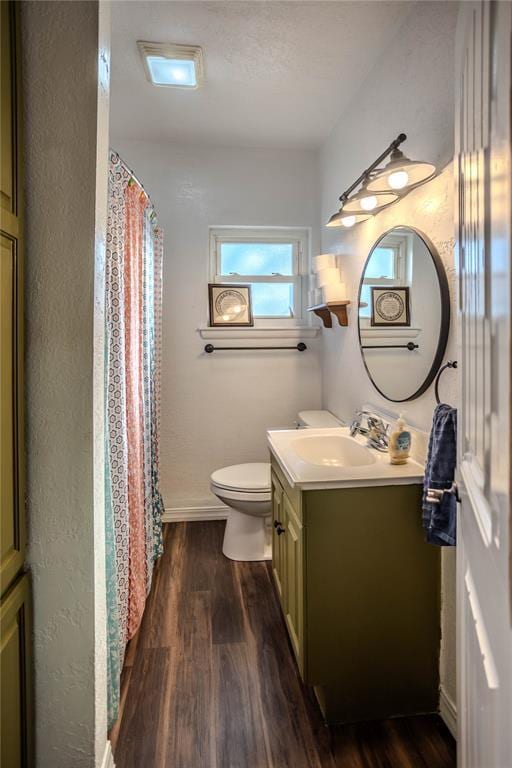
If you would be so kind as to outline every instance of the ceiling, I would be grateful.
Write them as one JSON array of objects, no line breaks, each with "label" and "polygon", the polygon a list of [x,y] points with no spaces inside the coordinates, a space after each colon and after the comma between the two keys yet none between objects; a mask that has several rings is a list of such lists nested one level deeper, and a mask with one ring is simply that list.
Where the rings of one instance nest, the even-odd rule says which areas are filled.
[{"label": "ceiling", "polygon": [[[343,110],[370,72],[386,46],[390,44],[403,20],[414,4],[413,0],[337,1],[254,2],[250,0],[213,2],[191,0],[180,2],[120,0],[112,4],[112,55],[111,130],[114,139],[132,139],[240,146],[311,148],[319,146],[329,134]],[[136,44],[137,40],[201,45],[204,53],[205,80],[201,88],[194,90],[154,87],[147,81]]]}]

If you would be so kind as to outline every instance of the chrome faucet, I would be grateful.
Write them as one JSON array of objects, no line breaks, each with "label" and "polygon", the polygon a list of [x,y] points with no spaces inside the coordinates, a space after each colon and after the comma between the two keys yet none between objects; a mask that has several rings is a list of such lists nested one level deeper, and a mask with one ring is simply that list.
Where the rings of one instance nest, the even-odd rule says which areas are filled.
[{"label": "chrome faucet", "polygon": [[[367,444],[379,451],[384,452],[388,450],[389,440],[387,433],[389,426],[384,424],[383,420],[367,411],[357,411],[351,424],[350,429],[350,434],[353,438],[356,434],[361,434],[367,438]],[[363,418],[366,418],[367,425],[365,428],[362,424]]]},{"label": "chrome faucet", "polygon": [[350,434],[353,438],[356,434],[360,434],[366,436],[369,434],[369,428],[362,426],[362,421],[364,417],[370,417],[372,413],[362,410],[358,410],[355,414],[350,426]]},{"label": "chrome faucet", "polygon": [[370,446],[380,451],[385,452],[388,450],[389,443],[388,432],[389,425],[385,425],[382,419],[374,416],[368,417],[369,432],[367,441]]}]

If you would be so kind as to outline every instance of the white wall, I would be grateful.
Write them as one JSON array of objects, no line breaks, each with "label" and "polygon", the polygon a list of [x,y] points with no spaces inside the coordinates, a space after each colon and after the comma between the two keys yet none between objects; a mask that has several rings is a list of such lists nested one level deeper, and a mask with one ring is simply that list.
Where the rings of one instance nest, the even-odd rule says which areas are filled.
[{"label": "white wall", "polygon": [[312,245],[315,253],[318,247],[318,162],[314,152],[182,146],[116,140],[115,135],[110,142],[134,171],[152,197],[164,232],[163,355],[161,452],[161,487],[167,509],[219,504],[209,491],[209,476],[213,470],[230,464],[268,460],[265,436],[266,428],[291,426],[299,409],[320,407],[321,392],[318,340],[307,338],[308,351],[204,353],[205,343],[196,330],[207,324],[208,226],[215,225],[304,226],[313,228]]},{"label": "white wall", "polygon": [[106,745],[106,613],[105,600],[103,388],[104,326],[103,254],[105,238],[108,146],[109,56],[109,4],[78,2],[24,2],[22,8],[23,83],[25,110],[26,279],[26,376],[28,559],[33,581],[35,683],[36,764],[42,768],[90,768],[101,765]]},{"label": "white wall", "polygon": [[[409,136],[402,149],[412,157],[432,161],[442,168],[453,156],[454,82],[453,48],[458,3],[421,2],[409,15],[363,87],[343,115],[321,151],[321,171],[322,219],[326,221],[335,209],[338,196],[373,158],[401,131]],[[424,232],[436,246],[447,268],[453,293],[453,181],[451,164],[432,182],[412,192],[402,201],[350,231],[322,228],[322,251],[341,253],[341,263],[350,296],[355,302],[362,268],[372,245],[384,231],[398,225],[412,226]],[[351,307],[349,327],[323,331],[323,405],[346,419],[365,401],[395,411],[394,405],[380,397],[367,377],[358,346],[356,311]],[[441,677],[443,685],[451,699],[455,702],[455,670],[454,551],[443,550],[443,593]],[[403,407],[408,419],[419,428],[429,430],[435,401],[432,387],[426,394]],[[455,404],[457,388],[456,372],[450,371],[445,374],[442,388],[445,399]],[[453,315],[450,339],[446,357],[455,357],[455,306],[452,300]]]}]

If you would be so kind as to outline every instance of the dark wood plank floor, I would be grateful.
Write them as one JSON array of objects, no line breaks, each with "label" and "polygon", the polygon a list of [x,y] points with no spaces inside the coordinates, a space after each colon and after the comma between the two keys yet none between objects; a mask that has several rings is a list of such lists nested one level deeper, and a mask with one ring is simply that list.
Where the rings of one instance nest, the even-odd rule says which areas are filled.
[{"label": "dark wood plank floor", "polygon": [[455,742],[438,716],[425,716],[343,726],[329,730],[323,723],[315,701],[298,676],[272,583],[270,567],[264,563],[234,563],[221,554],[224,522],[166,524],[165,528],[165,553],[157,566],[141,629],[128,646],[122,678],[120,719],[110,734],[117,768],[328,768],[455,768]]}]

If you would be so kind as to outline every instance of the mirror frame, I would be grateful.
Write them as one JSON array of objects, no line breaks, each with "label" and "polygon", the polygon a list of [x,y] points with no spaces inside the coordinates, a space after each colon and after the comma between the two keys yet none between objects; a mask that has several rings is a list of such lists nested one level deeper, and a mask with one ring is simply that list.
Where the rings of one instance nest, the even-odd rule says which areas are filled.
[{"label": "mirror frame", "polygon": [[[416,399],[426,392],[434,381],[443,360],[449,336],[451,311],[450,300],[450,293],[446,270],[437,250],[428,237],[416,228],[405,225],[396,225],[382,234],[372,245],[364,264],[359,283],[357,307],[358,333],[359,347],[366,372],[372,384],[382,397],[391,402],[406,402]],[[438,342],[435,355],[430,369],[422,384],[411,396],[401,399],[394,399],[388,396],[378,387],[373,378],[366,363],[362,347],[361,330],[359,319],[359,305],[361,300],[362,282],[366,269],[374,250],[385,237],[391,234],[398,228],[408,230],[418,236],[423,242],[428,250],[433,262],[437,275],[440,293],[441,307],[441,318]]]}]

